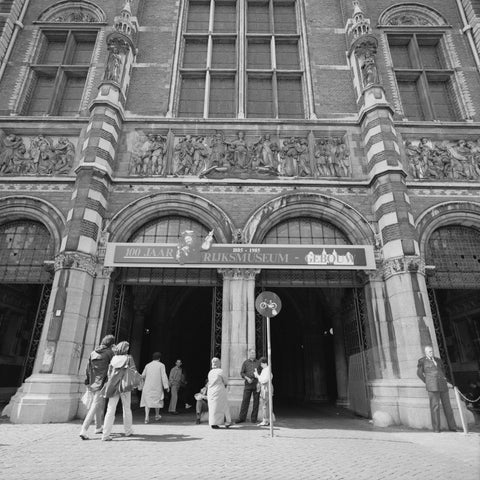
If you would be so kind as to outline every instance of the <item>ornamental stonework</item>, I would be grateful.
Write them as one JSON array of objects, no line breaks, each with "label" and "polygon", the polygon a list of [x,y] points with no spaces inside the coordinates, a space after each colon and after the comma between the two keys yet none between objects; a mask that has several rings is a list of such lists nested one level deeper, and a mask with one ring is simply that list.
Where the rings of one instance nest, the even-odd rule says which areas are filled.
[{"label": "ornamental stonework", "polygon": [[417,256],[403,256],[383,261],[383,275],[385,280],[397,274],[408,273],[419,273],[423,275],[425,274],[425,262],[421,257]]},{"label": "ornamental stonework", "polygon": [[95,276],[96,269],[97,263],[97,259],[89,255],[76,252],[64,252],[59,254],[55,257],[54,266],[55,271],[62,269],[74,269],[83,271],[91,275],[91,276]]},{"label": "ornamental stonework", "polygon": [[160,176],[210,178],[272,179],[280,177],[302,178],[351,177],[351,170],[349,149],[343,136],[333,137],[316,137],[312,134],[304,136],[279,137],[266,133],[262,135],[251,135],[241,131],[233,135],[226,135],[221,131],[205,135],[192,135],[176,136],[171,132],[138,132],[133,142],[132,154],[129,167],[129,174],[133,176]]},{"label": "ornamental stonework", "polygon": [[34,137],[21,136],[13,133],[6,133],[0,129],[0,175],[67,175],[71,172],[75,156],[75,146],[69,138],[65,137],[52,137],[44,135],[38,135]]},{"label": "ornamental stonework", "polygon": [[405,143],[405,151],[408,162],[408,166],[411,174],[415,179],[430,180],[449,180],[478,181],[480,178],[480,138],[475,140],[462,139],[453,141],[449,140],[433,141],[425,137],[418,140],[407,140]]}]

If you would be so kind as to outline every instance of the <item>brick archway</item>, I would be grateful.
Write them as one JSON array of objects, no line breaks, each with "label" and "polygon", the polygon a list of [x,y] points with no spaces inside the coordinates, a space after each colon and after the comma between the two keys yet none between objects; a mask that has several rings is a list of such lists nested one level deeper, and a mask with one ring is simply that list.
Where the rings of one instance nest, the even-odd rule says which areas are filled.
[{"label": "brick archway", "polygon": [[420,254],[425,255],[427,244],[430,237],[435,230],[442,226],[455,225],[460,225],[468,227],[474,227],[480,230],[480,203],[470,202],[447,202],[433,206],[425,211],[417,218],[416,225],[419,235]]},{"label": "brick archway", "polygon": [[246,223],[244,230],[244,237],[247,242],[254,243],[260,243],[268,232],[276,225],[283,221],[300,216],[320,219],[328,222],[345,233],[352,244],[374,244],[375,234],[370,224],[362,214],[349,205],[334,198],[319,194],[307,193],[289,194],[273,199],[256,210]]},{"label": "brick archway", "polygon": [[233,223],[227,214],[215,204],[199,196],[187,193],[170,192],[141,198],[127,205],[114,216],[107,226],[110,236],[109,241],[116,242],[127,242],[130,237],[139,227],[156,218],[174,215],[179,215],[193,219],[214,230],[214,235],[219,243],[227,243],[231,241],[233,232]]},{"label": "brick archway", "polygon": [[38,198],[23,196],[11,196],[0,199],[0,224],[17,220],[29,219],[42,223],[47,229],[54,242],[54,252],[58,253],[61,242],[62,234],[65,224],[65,218],[61,212],[50,203]]}]

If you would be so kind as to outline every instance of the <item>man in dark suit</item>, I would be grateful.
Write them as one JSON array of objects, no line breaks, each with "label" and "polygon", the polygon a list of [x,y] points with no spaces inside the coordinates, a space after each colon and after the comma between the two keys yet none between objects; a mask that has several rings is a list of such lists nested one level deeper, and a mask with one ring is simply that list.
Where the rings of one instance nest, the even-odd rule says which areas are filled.
[{"label": "man in dark suit", "polygon": [[418,360],[417,371],[417,375],[425,384],[429,396],[432,425],[434,432],[440,432],[440,401],[442,403],[448,426],[449,431],[456,431],[456,425],[449,397],[448,387],[443,364],[441,359],[433,356],[433,350],[432,346],[425,346],[425,356]]}]

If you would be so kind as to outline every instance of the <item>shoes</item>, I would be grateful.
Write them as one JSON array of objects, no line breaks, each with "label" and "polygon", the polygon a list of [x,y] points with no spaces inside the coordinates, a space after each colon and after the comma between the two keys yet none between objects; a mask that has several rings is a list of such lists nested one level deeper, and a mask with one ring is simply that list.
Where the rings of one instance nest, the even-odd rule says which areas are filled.
[{"label": "shoes", "polygon": [[147,418],[146,417],[144,423],[147,424],[149,423],[149,419]]},{"label": "shoes", "polygon": [[109,435],[109,437],[102,438],[102,441],[112,441],[112,439]]},{"label": "shoes", "polygon": [[176,411],[172,412],[168,412],[173,415],[178,415],[178,412]]},{"label": "shoes", "polygon": [[217,425],[211,425],[211,428],[214,429],[218,429],[221,428]]},{"label": "shoes", "polygon": [[192,408],[192,405],[191,405],[187,403],[185,405],[185,409],[189,409]]},{"label": "shoes", "polygon": [[200,420],[200,418],[198,418],[197,417],[196,422],[197,425],[201,423]]},{"label": "shoes", "polygon": [[225,428],[227,429],[231,427],[230,426],[233,424],[229,423],[227,424],[225,424]]},{"label": "shoes", "polygon": [[455,428],[449,428],[449,431],[452,432],[456,432],[459,431]]},{"label": "shoes", "polygon": [[440,433],[440,430],[439,429],[435,429],[434,432],[436,433]]},{"label": "shoes", "polygon": [[79,437],[83,440],[89,440],[89,439],[88,435],[84,434],[79,434]]},{"label": "shoes", "polygon": [[243,423],[246,421],[243,419],[238,419],[234,422],[237,424]]},{"label": "shoes", "polygon": [[251,422],[252,423],[256,424],[258,421],[258,419],[257,418],[253,419],[252,417]]},{"label": "shoes", "polygon": [[261,421],[263,422],[258,423],[257,426],[269,426],[269,422]]},{"label": "shoes", "polygon": [[101,429],[97,429],[95,430],[95,434],[102,434],[103,432],[103,428],[99,428]]},{"label": "shoes", "polygon": [[159,421],[161,419],[161,415],[156,415],[155,417],[155,421]]}]

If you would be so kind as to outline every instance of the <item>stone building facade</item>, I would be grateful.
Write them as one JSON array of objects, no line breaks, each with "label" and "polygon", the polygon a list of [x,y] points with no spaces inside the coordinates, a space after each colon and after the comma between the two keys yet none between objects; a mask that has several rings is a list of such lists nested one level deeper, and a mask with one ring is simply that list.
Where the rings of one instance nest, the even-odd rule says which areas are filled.
[{"label": "stone building facade", "polygon": [[[277,402],[333,402],[366,416],[420,428],[431,425],[425,386],[416,378],[416,363],[425,345],[432,344],[446,362],[451,380],[462,389],[478,377],[480,354],[480,58],[480,8],[478,0],[403,2],[396,0],[171,0],[95,1],[15,0],[3,3],[0,12],[0,334],[1,396],[14,423],[64,421],[78,416],[87,356],[105,332],[130,341],[133,358],[142,366],[159,349],[168,368],[182,357],[193,389],[202,385],[212,356],[218,354],[229,377],[229,394],[234,410],[242,395],[240,367],[249,347],[266,354],[264,319],[255,312],[255,297],[261,290],[273,290],[283,300],[283,310],[272,323],[272,358]],[[108,250],[121,243],[177,244],[187,233],[199,243],[211,232],[209,241],[247,252],[269,243],[285,249],[294,245],[363,246],[375,252],[375,266],[367,269],[286,267],[280,263],[263,269],[253,259],[249,265],[197,266],[175,265],[122,266],[105,260]]]}]

